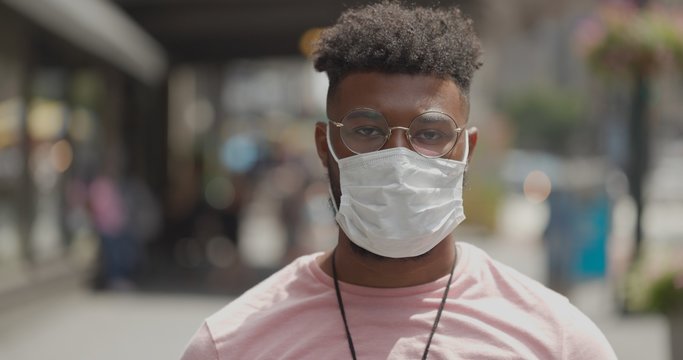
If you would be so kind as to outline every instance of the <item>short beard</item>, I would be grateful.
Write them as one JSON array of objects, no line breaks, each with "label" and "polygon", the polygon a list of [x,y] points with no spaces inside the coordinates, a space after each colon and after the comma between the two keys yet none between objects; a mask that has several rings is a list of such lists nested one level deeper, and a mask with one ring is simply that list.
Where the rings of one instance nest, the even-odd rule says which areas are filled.
[{"label": "short beard", "polygon": [[[412,261],[419,260],[431,254],[434,249],[432,249],[420,255],[412,257],[402,258],[392,258],[376,254],[361,247],[355,243],[349,238],[348,242],[354,254],[358,255],[365,258],[377,261],[387,262],[406,261]],[[330,183],[330,186],[334,200],[331,197],[328,202],[333,213],[336,216],[338,209],[335,205],[339,206],[341,199],[341,192],[339,179],[334,174],[334,173],[329,156],[327,161],[328,179]],[[337,225],[339,231],[343,231],[338,224]]]},{"label": "short beard", "polygon": [[422,254],[416,256],[403,258],[393,258],[380,255],[369,251],[359,246],[349,239],[349,243],[351,248],[354,253],[362,257],[376,261],[383,262],[407,262],[420,260],[426,257],[434,251],[433,248]]}]

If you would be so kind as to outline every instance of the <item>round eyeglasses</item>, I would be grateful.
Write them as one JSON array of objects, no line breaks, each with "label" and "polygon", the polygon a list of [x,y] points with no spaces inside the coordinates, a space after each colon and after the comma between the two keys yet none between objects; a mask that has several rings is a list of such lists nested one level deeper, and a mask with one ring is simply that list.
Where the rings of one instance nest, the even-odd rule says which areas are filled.
[{"label": "round eyeglasses", "polygon": [[390,127],[386,119],[379,111],[368,108],[357,108],[346,114],[339,122],[330,120],[331,123],[340,129],[341,139],[348,149],[356,154],[372,152],[381,149],[391,136],[392,130],[397,129],[404,130],[407,138],[414,151],[425,157],[432,158],[440,157],[451,151],[456,144],[463,129],[459,127],[453,118],[446,114],[438,111],[429,111],[421,114],[412,120],[408,128],[399,126]]}]

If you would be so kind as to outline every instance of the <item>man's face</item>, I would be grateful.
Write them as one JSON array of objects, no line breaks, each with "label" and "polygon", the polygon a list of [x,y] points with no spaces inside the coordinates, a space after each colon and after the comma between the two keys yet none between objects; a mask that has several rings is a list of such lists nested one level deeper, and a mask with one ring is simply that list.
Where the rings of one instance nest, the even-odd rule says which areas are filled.
[{"label": "man's face", "polygon": [[[466,99],[452,80],[422,75],[372,73],[351,74],[341,80],[334,92],[327,101],[327,118],[336,121],[341,121],[342,117],[350,111],[357,108],[371,108],[383,114],[390,126],[409,127],[412,120],[419,115],[428,111],[439,111],[447,114],[455,120],[459,128],[466,128],[468,107]],[[339,182],[339,169],[328,149],[326,138],[327,127],[325,123],[318,123],[316,127],[316,141],[317,151],[323,165],[327,168],[335,201],[339,204],[341,193]],[[341,140],[339,127],[329,126],[331,144],[339,159],[355,155]],[[410,143],[403,130],[395,130],[381,149],[385,149],[402,146],[411,149]],[[462,161],[465,151],[465,133],[462,134],[453,150],[442,157]],[[476,144],[477,130],[469,132],[470,158]]]}]

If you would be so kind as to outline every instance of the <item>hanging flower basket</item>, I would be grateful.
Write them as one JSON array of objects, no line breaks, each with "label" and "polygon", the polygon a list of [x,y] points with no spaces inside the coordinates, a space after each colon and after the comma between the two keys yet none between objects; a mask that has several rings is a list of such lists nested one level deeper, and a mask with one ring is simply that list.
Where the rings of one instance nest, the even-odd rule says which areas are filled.
[{"label": "hanging flower basket", "polygon": [[653,7],[641,10],[632,5],[621,3],[602,6],[595,14],[583,20],[579,25],[575,34],[576,45],[580,54],[584,56],[589,66],[597,72],[615,76],[627,76],[636,72],[652,74],[671,65],[683,70],[683,10],[676,8]]}]

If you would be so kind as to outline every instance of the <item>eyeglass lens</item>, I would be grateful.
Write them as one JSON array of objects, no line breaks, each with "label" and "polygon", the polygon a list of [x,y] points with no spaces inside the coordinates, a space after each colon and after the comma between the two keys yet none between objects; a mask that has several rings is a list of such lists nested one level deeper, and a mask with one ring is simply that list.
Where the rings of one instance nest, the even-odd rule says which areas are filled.
[{"label": "eyeglass lens", "polygon": [[[408,138],[414,150],[427,157],[437,157],[442,156],[450,151],[457,141],[459,133],[456,123],[451,117],[439,112],[427,112],[412,120],[408,132]],[[357,153],[365,153],[379,150],[387,141],[391,132],[387,121],[382,114],[377,111],[369,109],[359,109],[351,112],[342,119],[341,136],[343,142],[349,149]]]}]

